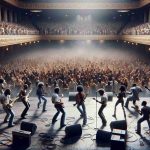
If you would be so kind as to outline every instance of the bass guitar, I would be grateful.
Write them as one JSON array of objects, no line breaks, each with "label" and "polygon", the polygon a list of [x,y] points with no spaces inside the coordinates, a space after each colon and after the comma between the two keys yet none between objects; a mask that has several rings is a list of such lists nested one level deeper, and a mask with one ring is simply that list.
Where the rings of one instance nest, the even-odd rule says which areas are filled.
[{"label": "bass guitar", "polygon": [[[82,102],[85,102],[83,101],[87,98],[88,94],[85,94],[85,96]],[[73,106],[75,106],[79,103],[75,102],[77,103],[73,104]]]},{"label": "bass guitar", "polygon": [[9,109],[11,109],[16,101],[20,98],[18,97],[15,98],[10,100],[8,104],[5,106]]}]

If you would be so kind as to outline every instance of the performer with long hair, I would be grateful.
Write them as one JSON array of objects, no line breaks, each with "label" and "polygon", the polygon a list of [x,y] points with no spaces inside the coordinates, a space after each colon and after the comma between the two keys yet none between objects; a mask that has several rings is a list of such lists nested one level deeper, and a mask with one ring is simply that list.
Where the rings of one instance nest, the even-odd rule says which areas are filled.
[{"label": "performer with long hair", "polygon": [[38,108],[40,108],[41,100],[45,101],[44,102],[43,106],[43,110],[41,111],[45,112],[46,110],[47,99],[46,99],[44,95],[45,95],[44,87],[44,83],[43,82],[39,82],[37,88],[36,94],[37,94],[39,100],[38,104]]}]

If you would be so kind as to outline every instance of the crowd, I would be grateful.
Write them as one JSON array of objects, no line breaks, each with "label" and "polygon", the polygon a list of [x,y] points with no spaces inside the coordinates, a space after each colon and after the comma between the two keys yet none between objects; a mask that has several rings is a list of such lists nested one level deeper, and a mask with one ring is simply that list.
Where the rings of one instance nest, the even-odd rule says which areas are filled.
[{"label": "crowd", "polygon": [[60,35],[93,35],[112,35],[117,34],[122,25],[122,23],[121,22],[105,23],[90,22],[90,23],[85,21],[81,21],[79,22],[64,22],[58,23],[54,22],[48,23],[37,23],[37,26],[41,34]]},{"label": "crowd", "polygon": [[39,31],[31,24],[26,23],[22,24],[13,23],[7,22],[0,22],[0,35],[34,35],[39,34]]},{"label": "crowd", "polygon": [[[36,25],[36,27],[31,24],[27,23],[21,24],[6,22],[0,22],[0,35],[35,35],[42,34],[49,35],[47,34],[54,35],[115,35],[119,33],[123,25],[123,22],[111,22],[113,23],[107,22],[100,22],[102,23],[94,22],[79,21],[81,22],[76,21],[78,22],[52,22],[48,23],[42,22],[38,22]],[[149,35],[150,33],[150,23],[146,23],[142,24],[138,23],[129,23],[122,29],[121,34],[130,35]]]},{"label": "crowd", "polygon": [[7,83],[10,87],[19,89],[24,83],[31,84],[34,88],[39,80],[44,82],[47,93],[53,92],[53,88],[58,85],[64,94],[66,94],[70,91],[75,91],[77,85],[82,84],[86,93],[90,95],[93,95],[97,89],[102,88],[109,92],[109,91],[118,92],[118,89],[121,84],[125,85],[129,89],[133,83],[135,83],[140,86],[144,87],[145,85],[150,86],[150,69],[148,64],[144,62],[137,59],[129,59],[128,61],[120,59],[110,60],[112,59],[104,59],[106,58],[101,59],[97,57],[89,58],[89,59],[81,57],[67,58],[63,59],[61,58],[50,57],[48,61],[43,62],[43,58],[33,59],[24,59],[13,60],[13,61],[0,66],[0,78],[4,78]]},{"label": "crowd", "polygon": [[138,24],[140,23],[130,23],[122,30],[122,34],[131,35],[150,35],[150,23]]}]

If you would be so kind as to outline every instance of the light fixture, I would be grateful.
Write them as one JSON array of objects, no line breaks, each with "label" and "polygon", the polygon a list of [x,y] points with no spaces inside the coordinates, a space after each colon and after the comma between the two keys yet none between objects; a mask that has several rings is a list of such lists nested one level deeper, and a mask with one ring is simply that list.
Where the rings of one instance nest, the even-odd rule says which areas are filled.
[{"label": "light fixture", "polygon": [[119,10],[116,12],[124,13],[129,12],[129,10]]},{"label": "light fixture", "polygon": [[30,10],[30,12],[38,13],[43,11],[41,10]]}]

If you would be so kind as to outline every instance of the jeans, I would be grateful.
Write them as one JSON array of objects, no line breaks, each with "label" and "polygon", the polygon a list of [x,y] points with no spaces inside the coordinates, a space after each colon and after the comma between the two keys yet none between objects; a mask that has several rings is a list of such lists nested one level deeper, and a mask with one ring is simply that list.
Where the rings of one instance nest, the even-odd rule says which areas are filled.
[{"label": "jeans", "polygon": [[63,126],[65,123],[65,112],[63,108],[60,104],[56,104],[55,107],[57,111],[52,120],[52,124],[54,124],[57,118],[61,111],[62,115],[61,118],[60,126]]},{"label": "jeans", "polygon": [[98,114],[101,119],[103,124],[106,124],[107,122],[103,113],[103,111],[106,106],[107,105],[101,105],[100,109],[99,110]]},{"label": "jeans", "polygon": [[21,116],[21,117],[25,117],[26,114],[29,109],[30,106],[29,102],[23,101],[22,101],[25,106],[25,108],[22,113]]},{"label": "jeans", "polygon": [[149,117],[144,117],[144,116],[138,120],[137,125],[137,132],[140,133],[141,133],[141,124],[143,121],[147,121],[149,128],[150,131],[150,122]]},{"label": "jeans", "polygon": [[[77,104],[77,108],[82,116],[83,116],[83,124],[85,125],[87,122],[87,117],[86,110],[84,102],[80,103],[82,104]],[[80,108],[81,106],[82,108],[83,109]]]},{"label": "jeans", "polygon": [[135,105],[136,101],[136,99],[132,96],[128,96],[126,101],[125,106],[126,107],[128,108],[129,102],[129,101],[133,101],[133,105]]},{"label": "jeans", "polygon": [[[6,107],[3,107],[4,111],[5,111],[6,115],[4,119],[4,122],[7,122],[8,121],[8,126],[9,126],[13,125],[14,115],[14,113],[12,109],[10,107],[10,109]],[[8,120],[8,119],[9,119],[10,120]]]},{"label": "jeans", "polygon": [[115,105],[114,114],[115,116],[116,114],[116,108],[118,104],[121,104],[123,111],[125,119],[126,117],[126,116],[124,108],[124,101],[120,101],[118,99]]},{"label": "jeans", "polygon": [[39,101],[38,104],[38,108],[39,108],[41,103],[41,99],[44,100],[43,108],[43,112],[46,108],[47,100],[44,96],[38,96]]}]

